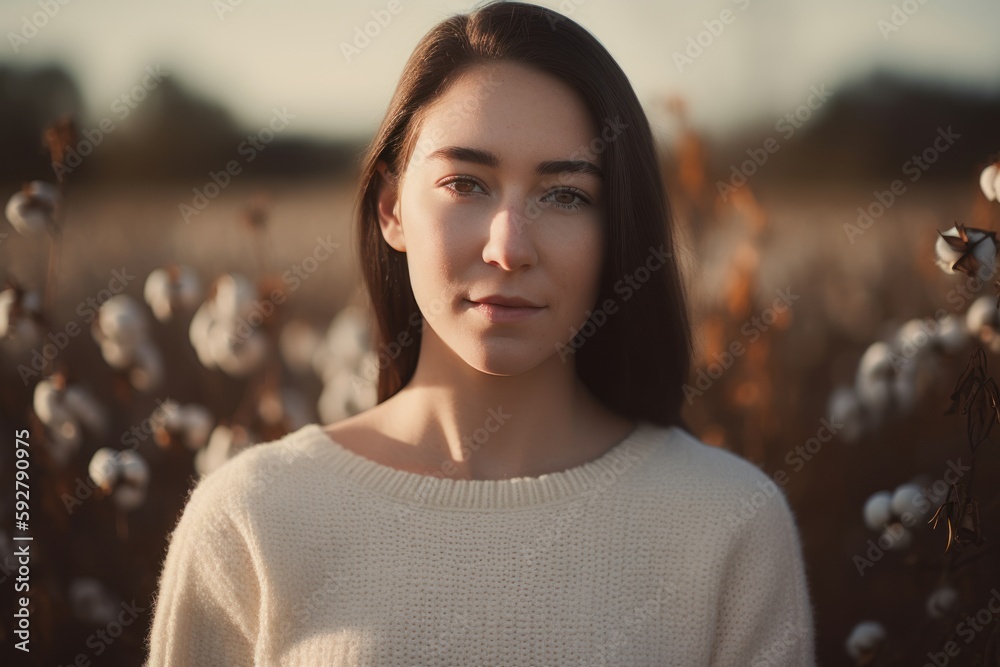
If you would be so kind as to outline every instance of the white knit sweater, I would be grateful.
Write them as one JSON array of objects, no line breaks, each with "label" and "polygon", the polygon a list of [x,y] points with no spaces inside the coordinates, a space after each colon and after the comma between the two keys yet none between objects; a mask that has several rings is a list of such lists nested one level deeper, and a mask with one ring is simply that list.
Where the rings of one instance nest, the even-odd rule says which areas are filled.
[{"label": "white knit sweater", "polygon": [[246,449],[196,484],[169,540],[148,639],[149,667],[278,665],[479,666],[614,666],[810,667],[815,666],[813,612],[795,519],[782,492],[759,468],[728,451],[703,444],[687,432],[642,421],[627,438],[596,460],[552,474],[506,480],[460,480],[401,471],[370,460],[332,441],[318,424],[307,425],[281,439]]}]

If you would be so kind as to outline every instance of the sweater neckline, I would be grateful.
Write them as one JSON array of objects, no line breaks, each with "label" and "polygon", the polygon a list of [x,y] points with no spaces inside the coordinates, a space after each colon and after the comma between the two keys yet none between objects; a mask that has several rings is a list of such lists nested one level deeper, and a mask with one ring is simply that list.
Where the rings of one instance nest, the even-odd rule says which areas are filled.
[{"label": "sweater neckline", "polygon": [[355,484],[407,504],[452,509],[513,509],[559,502],[612,486],[621,481],[642,463],[657,443],[663,443],[665,431],[671,438],[677,430],[673,427],[665,427],[640,419],[624,438],[596,459],[563,470],[536,476],[519,477],[501,480],[465,480],[406,471],[374,461],[345,447],[328,435],[319,423],[311,423],[301,428],[298,434],[319,448],[320,456],[333,461],[338,472]]}]

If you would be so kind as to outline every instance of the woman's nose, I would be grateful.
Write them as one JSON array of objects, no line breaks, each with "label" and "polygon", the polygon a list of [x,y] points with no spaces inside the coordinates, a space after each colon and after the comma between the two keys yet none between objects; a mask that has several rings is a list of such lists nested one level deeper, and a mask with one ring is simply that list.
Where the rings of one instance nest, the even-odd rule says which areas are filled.
[{"label": "woman's nose", "polygon": [[506,206],[497,212],[491,221],[487,239],[483,252],[483,258],[487,263],[496,264],[505,270],[512,271],[525,266],[533,265],[537,260],[537,254],[533,241],[534,235],[531,228],[533,221],[528,214],[526,206],[523,202],[516,202]]}]

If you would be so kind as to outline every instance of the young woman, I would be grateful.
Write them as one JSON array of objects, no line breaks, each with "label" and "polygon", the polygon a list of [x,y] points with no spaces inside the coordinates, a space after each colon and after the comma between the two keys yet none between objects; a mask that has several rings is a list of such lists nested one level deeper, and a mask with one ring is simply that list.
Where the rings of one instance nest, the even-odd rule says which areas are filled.
[{"label": "young woman", "polygon": [[567,17],[539,6],[497,1],[439,23],[415,48],[364,163],[358,207],[358,246],[377,327],[381,364],[378,406],[330,426],[312,425],[239,454],[196,486],[170,540],[149,638],[150,665],[604,665],[813,666],[813,615],[795,519],[782,493],[761,470],[726,450],[706,446],[688,432],[679,414],[692,349],[685,297],[673,250],[671,220],[648,122],[624,73],[597,39]]}]

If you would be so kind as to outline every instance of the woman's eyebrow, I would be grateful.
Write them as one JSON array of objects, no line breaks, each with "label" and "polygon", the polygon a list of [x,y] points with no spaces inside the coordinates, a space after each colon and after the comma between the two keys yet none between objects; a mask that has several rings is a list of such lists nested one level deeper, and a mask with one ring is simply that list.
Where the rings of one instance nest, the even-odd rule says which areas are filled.
[{"label": "woman's eyebrow", "polygon": [[[433,151],[425,159],[429,161],[436,160],[464,161],[495,168],[499,168],[501,162],[499,157],[491,152],[483,149],[455,146],[446,146]],[[565,173],[573,173],[590,174],[603,181],[603,172],[597,165],[585,160],[551,160],[542,162],[536,167],[536,172],[541,175],[547,175]]]}]

